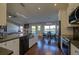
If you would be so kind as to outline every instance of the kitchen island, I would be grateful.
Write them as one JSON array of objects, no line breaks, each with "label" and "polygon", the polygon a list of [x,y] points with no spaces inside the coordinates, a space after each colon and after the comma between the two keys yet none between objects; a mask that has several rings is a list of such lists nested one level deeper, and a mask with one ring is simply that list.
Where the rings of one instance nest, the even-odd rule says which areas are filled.
[{"label": "kitchen island", "polygon": [[[19,55],[20,54],[20,52],[23,52],[23,51],[21,51],[21,48],[20,47],[24,46],[24,45],[21,45],[23,41],[22,39],[24,39],[29,36],[28,35],[23,35],[23,33],[17,33],[17,34],[8,35],[2,39],[0,39],[0,47],[5,48],[5,49],[8,49],[8,50],[6,50],[8,52],[8,50],[10,50],[14,52],[12,53],[13,55]],[[0,52],[1,54],[4,53],[5,50],[1,52]],[[28,44],[28,48],[29,48],[29,44]],[[29,40],[29,38],[27,40]],[[7,52],[6,55],[7,55]],[[29,42],[28,42],[29,43]]]},{"label": "kitchen island", "polygon": [[0,47],[0,55],[9,55],[13,54],[13,51],[10,50],[2,47]]}]

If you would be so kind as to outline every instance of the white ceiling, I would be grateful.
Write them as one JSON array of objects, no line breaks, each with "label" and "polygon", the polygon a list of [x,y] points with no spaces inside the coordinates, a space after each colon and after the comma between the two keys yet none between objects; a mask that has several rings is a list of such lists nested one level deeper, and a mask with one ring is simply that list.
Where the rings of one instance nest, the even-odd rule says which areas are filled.
[{"label": "white ceiling", "polygon": [[[55,7],[54,4],[44,3],[37,3],[39,4],[35,3],[37,4],[33,3],[10,3],[10,5],[9,3],[7,7],[8,11],[7,9],[8,15],[8,16],[11,15],[15,17],[8,18],[8,19],[13,21],[22,25],[26,23],[31,23],[44,22],[51,22],[58,21],[58,15],[59,9],[63,9],[67,8],[67,5],[69,4],[57,4]],[[39,7],[40,9],[41,10],[38,9]]]}]

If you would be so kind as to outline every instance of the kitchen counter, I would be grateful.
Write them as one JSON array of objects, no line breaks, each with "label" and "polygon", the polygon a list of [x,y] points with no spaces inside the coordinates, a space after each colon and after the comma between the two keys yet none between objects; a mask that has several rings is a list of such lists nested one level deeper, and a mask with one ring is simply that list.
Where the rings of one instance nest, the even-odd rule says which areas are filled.
[{"label": "kitchen counter", "polygon": [[79,41],[75,40],[71,40],[71,43],[74,45],[79,49]]},{"label": "kitchen counter", "polygon": [[11,50],[0,47],[0,55],[10,55],[14,52],[12,51]]},{"label": "kitchen counter", "polygon": [[77,47],[78,49],[79,47],[79,41],[77,40],[73,40],[73,36],[69,35],[65,35],[62,37],[65,37],[69,39],[71,43]]},{"label": "kitchen counter", "polygon": [[8,35],[2,39],[0,39],[0,43],[12,40],[16,39],[23,36],[27,36],[22,34],[24,33],[17,33],[19,34],[14,34]]}]

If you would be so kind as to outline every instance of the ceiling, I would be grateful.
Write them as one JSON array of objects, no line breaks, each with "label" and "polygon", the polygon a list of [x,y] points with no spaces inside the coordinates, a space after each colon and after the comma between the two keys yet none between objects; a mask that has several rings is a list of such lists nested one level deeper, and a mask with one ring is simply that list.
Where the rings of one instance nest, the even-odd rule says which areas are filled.
[{"label": "ceiling", "polygon": [[56,4],[56,5],[52,3],[8,3],[7,6],[7,10],[8,18],[7,16],[8,20],[18,23],[16,24],[18,24],[22,25],[26,23],[33,23],[46,22],[52,22],[56,21],[54,22],[58,21],[58,15],[59,9],[66,9],[68,5],[69,4]]}]

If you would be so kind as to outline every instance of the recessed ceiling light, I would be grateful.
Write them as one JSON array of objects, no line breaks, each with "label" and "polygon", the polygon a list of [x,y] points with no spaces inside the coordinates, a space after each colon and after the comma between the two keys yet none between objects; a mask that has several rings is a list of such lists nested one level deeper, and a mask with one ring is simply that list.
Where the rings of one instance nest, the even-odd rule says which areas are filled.
[{"label": "recessed ceiling light", "polygon": [[55,7],[57,4],[54,4]]},{"label": "recessed ceiling light", "polygon": [[40,10],[40,7],[37,9]]},{"label": "recessed ceiling light", "polygon": [[13,16],[8,16],[10,18]]}]

